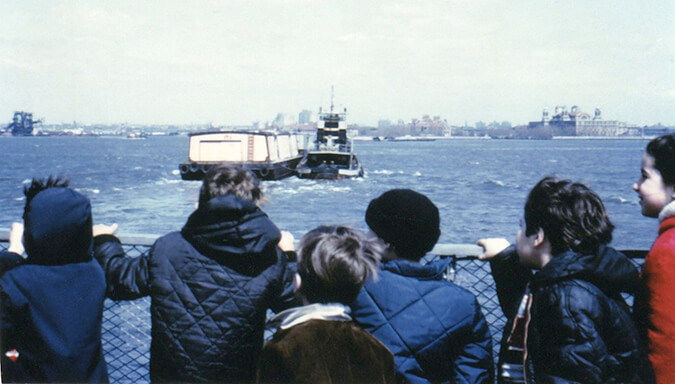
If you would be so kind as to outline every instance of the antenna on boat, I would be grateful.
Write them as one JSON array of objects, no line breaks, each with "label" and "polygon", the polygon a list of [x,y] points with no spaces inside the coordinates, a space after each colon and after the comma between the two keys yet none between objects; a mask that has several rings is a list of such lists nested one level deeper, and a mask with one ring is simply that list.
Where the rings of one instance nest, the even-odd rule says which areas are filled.
[{"label": "antenna on boat", "polygon": [[332,84],[331,89],[331,113],[333,112],[334,108],[334,87]]}]

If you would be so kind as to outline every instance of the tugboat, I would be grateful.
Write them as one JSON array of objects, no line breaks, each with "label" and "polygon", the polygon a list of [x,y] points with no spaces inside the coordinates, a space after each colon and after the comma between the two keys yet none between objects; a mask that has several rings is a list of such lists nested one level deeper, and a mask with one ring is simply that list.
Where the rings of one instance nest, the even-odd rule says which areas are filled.
[{"label": "tugboat", "polygon": [[363,168],[353,150],[353,141],[348,137],[347,132],[346,118],[347,112],[345,107],[344,112],[334,112],[333,92],[332,91],[330,112],[323,112],[319,109],[319,120],[314,148],[307,151],[297,168],[297,174],[300,178],[317,179],[329,179],[333,180],[356,177],[362,177],[364,173]]},{"label": "tugboat", "polygon": [[33,134],[34,126],[42,122],[41,120],[33,120],[32,113],[20,111],[16,111],[18,112],[14,112],[13,118],[11,123],[6,127],[5,132],[14,136],[32,136]]},{"label": "tugboat", "polygon": [[298,145],[298,135],[289,133],[280,133],[261,131],[215,131],[211,132],[189,133],[189,146],[188,161],[178,165],[182,180],[202,180],[211,167],[218,164],[227,164],[249,168],[260,180],[278,180],[294,175],[296,167],[302,158]]}]

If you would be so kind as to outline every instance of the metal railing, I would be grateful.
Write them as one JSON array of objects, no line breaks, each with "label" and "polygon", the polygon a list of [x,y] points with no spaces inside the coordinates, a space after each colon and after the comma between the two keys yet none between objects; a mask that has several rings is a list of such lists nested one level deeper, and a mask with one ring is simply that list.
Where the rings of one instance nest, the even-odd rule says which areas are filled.
[{"label": "metal railing", "polygon": [[[133,301],[114,301],[106,299],[103,316],[102,337],[104,351],[111,383],[149,383],[150,335],[150,299],[147,297]],[[498,301],[494,281],[491,274],[489,263],[476,259],[481,250],[479,246],[467,244],[439,244],[421,261],[425,263],[435,260],[440,257],[452,257],[452,268],[449,278],[459,285],[471,291],[476,297],[481,306],[492,335],[495,359],[498,353],[502,332],[505,320]],[[157,236],[125,236],[121,235],[120,239],[128,256],[135,257],[148,253]],[[641,263],[648,251],[642,250],[623,250],[637,264]],[[0,229],[0,250],[7,249],[8,231]]]}]

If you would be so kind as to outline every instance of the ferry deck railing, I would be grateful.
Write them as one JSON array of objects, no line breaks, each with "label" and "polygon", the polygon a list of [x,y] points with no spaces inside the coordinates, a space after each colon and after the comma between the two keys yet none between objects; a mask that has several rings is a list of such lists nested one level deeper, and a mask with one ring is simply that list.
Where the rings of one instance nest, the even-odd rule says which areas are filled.
[{"label": "ferry deck railing", "polygon": [[[150,335],[150,301],[148,297],[132,301],[114,301],[106,299],[104,309],[102,331],[103,347],[108,367],[110,383],[149,383]],[[477,259],[481,251],[479,246],[468,244],[437,244],[422,261],[424,263],[447,257],[452,258],[451,267],[447,273],[447,278],[472,292],[476,297],[481,306],[493,339],[494,355],[496,361],[505,320],[499,305],[494,281],[491,275],[489,263]],[[148,253],[157,236],[145,235],[120,235],[120,239],[129,257],[137,257]],[[622,250],[638,265],[642,263],[647,252],[646,250]],[[0,250],[7,250],[9,230],[0,229]],[[626,297],[631,305],[632,298]],[[266,338],[272,333],[266,332]]]}]

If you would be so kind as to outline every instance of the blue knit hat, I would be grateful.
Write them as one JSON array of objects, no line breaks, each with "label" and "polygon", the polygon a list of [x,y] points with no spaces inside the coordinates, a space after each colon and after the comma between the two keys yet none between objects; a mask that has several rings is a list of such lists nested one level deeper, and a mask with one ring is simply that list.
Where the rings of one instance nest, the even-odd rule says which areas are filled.
[{"label": "blue knit hat", "polygon": [[440,220],[438,208],[424,195],[409,189],[394,189],[384,193],[379,197],[371,201],[366,212],[366,222],[372,231],[383,240],[394,247],[398,256],[409,259],[418,260],[434,247],[440,235]]}]

